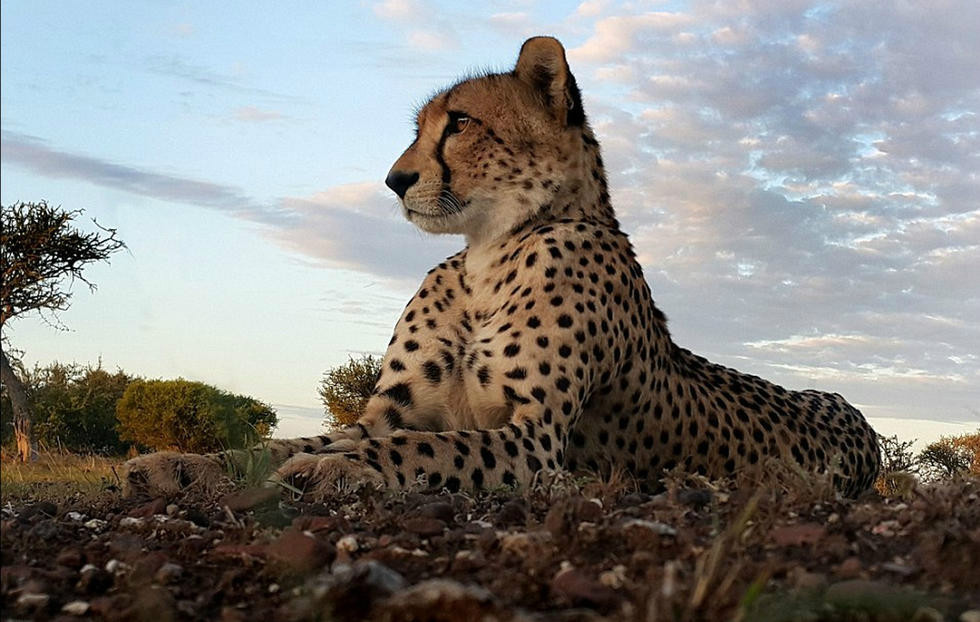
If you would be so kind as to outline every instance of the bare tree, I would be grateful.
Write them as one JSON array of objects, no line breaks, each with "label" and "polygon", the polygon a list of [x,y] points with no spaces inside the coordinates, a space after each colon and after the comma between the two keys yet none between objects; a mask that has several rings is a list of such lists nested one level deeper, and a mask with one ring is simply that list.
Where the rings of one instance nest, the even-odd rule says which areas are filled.
[{"label": "bare tree", "polygon": [[[67,211],[42,201],[37,203],[17,203],[0,209],[0,269],[2,276],[0,287],[0,329],[6,328],[8,320],[36,312],[53,327],[64,328],[57,319],[57,312],[68,309],[72,295],[71,286],[77,278],[94,291],[97,286],[82,276],[83,267],[95,261],[107,261],[111,254],[125,247],[124,243],[116,238],[116,230],[103,227],[93,220],[99,231],[86,233],[76,228],[73,222],[82,210]],[[9,344],[5,332],[0,353],[0,373],[10,395],[18,455],[26,462],[36,453],[31,437],[29,406],[27,394],[8,357]]]}]

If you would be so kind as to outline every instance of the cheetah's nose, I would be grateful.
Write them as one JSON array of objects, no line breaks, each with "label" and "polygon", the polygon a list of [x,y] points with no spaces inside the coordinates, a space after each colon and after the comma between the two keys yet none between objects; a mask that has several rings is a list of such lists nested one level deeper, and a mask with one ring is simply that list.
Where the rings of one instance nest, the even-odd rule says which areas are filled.
[{"label": "cheetah's nose", "polygon": [[397,194],[399,198],[403,198],[408,189],[419,179],[419,172],[414,172],[410,173],[393,169],[388,175],[385,180],[386,185]]}]

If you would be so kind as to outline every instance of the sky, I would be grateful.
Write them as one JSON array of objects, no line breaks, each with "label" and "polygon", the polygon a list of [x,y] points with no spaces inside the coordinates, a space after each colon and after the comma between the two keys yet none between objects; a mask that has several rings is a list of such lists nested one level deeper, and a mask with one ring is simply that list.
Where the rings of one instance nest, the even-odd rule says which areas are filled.
[{"label": "sky", "polygon": [[77,360],[152,378],[184,377],[255,397],[280,408],[280,436],[317,432],[323,412],[315,389],[324,371],[354,356],[383,353],[395,322],[425,270],[463,246],[461,237],[424,235],[405,221],[382,179],[413,136],[412,112],[438,90],[477,70],[509,71],[525,37],[546,33],[562,40],[606,161],[612,199],[676,341],[701,355],[795,389],[814,388],[841,393],[864,412],[880,432],[916,439],[975,430],[980,424],[980,277],[980,4],[974,0],[805,2],[797,0],[570,2],[492,1],[476,6],[425,0],[298,3],[121,2],[5,2],[0,7],[0,198],[3,204],[39,200],[86,212],[81,225],[114,227],[129,249],[84,271],[98,291],[75,284],[63,332],[36,318],[15,319],[4,331],[29,364]]}]

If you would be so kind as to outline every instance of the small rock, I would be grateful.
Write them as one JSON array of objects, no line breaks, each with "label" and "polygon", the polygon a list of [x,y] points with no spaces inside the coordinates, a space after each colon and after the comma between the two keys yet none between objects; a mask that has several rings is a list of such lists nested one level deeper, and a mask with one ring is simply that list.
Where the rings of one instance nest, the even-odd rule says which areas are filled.
[{"label": "small rock", "polygon": [[676,497],[678,502],[694,509],[699,510],[711,503],[713,496],[710,490],[700,489],[686,489],[677,492]]},{"label": "small rock", "polygon": [[187,509],[186,514],[186,518],[198,526],[206,528],[210,527],[211,521],[209,517],[202,511],[198,508],[192,507]]},{"label": "small rock", "polygon": [[557,538],[565,537],[577,531],[579,523],[584,522],[598,523],[604,514],[602,508],[580,496],[571,496],[557,501],[548,512],[544,521],[544,526]]},{"label": "small rock", "polygon": [[607,610],[612,608],[620,599],[617,593],[612,589],[592,579],[582,571],[574,568],[570,568],[558,572],[551,582],[551,589],[569,601],[575,606],[583,606]]},{"label": "small rock", "polygon": [[916,610],[912,617],[911,622],[943,622],[944,618],[943,614],[934,608],[925,606],[923,606]]},{"label": "small rock", "polygon": [[336,546],[337,550],[349,554],[357,551],[359,547],[356,537],[352,535],[347,535],[342,537],[337,541]]},{"label": "small rock", "polygon": [[893,537],[902,525],[896,520],[887,520],[879,523],[872,528],[872,534],[879,535],[885,537]]},{"label": "small rock", "polygon": [[960,615],[959,622],[980,622],[980,609],[975,609],[973,610],[969,610],[964,612]]},{"label": "small rock", "polygon": [[335,551],[329,544],[303,532],[287,529],[275,540],[265,548],[270,559],[276,561],[294,571],[303,573],[321,567],[329,563],[335,555]]},{"label": "small rock", "polygon": [[122,528],[138,528],[144,526],[144,520],[141,518],[128,516],[122,518],[119,522],[119,526]]},{"label": "small rock", "polygon": [[116,559],[110,559],[105,566],[105,570],[110,573],[115,574],[115,573],[124,572],[130,568],[129,565]]},{"label": "small rock", "polygon": [[541,531],[521,532],[504,534],[499,538],[499,542],[501,550],[523,560],[532,560],[537,559],[544,555],[551,547],[552,536],[549,532]]},{"label": "small rock", "polygon": [[66,548],[59,553],[55,560],[58,565],[70,568],[77,569],[83,566],[85,558],[81,550],[71,547],[73,548]]},{"label": "small rock", "polygon": [[600,573],[598,580],[601,584],[614,589],[618,589],[622,587],[625,581],[626,566],[620,564],[615,566],[611,569]]},{"label": "small rock", "polygon": [[497,513],[494,520],[497,525],[501,527],[505,527],[513,525],[523,525],[526,521],[526,508],[523,499],[517,499],[506,502]]},{"label": "small rock", "polygon": [[29,532],[30,536],[37,541],[55,541],[59,536],[61,529],[57,521],[50,519],[42,519],[33,526]]},{"label": "small rock", "polygon": [[822,586],[826,584],[826,577],[822,574],[807,571],[805,568],[798,566],[790,570],[788,577],[794,588],[801,590],[811,590]]},{"label": "small rock", "polygon": [[80,513],[75,511],[70,511],[65,515],[67,519],[78,522],[84,521],[86,519],[86,515]]},{"label": "small rock", "polygon": [[279,497],[279,489],[275,487],[262,487],[234,492],[226,495],[219,501],[219,505],[228,507],[232,512],[240,512],[249,510],[261,505],[269,503],[278,503]]},{"label": "small rock", "polygon": [[85,594],[101,594],[108,590],[113,584],[113,576],[107,571],[89,564],[80,569],[80,577],[76,585],[76,591]]},{"label": "small rock", "polygon": [[492,593],[480,586],[464,585],[452,580],[442,579],[431,579],[398,592],[387,598],[377,608],[383,618],[397,620],[427,620],[433,622],[454,622],[458,620],[499,620],[505,616],[501,606]]},{"label": "small rock", "polygon": [[625,507],[637,506],[647,502],[652,498],[644,493],[637,493],[630,493],[625,495],[619,500],[619,504]]},{"label": "small rock", "polygon": [[16,607],[20,610],[26,612],[35,612],[46,608],[50,600],[49,594],[33,593],[23,593],[18,598],[16,602]]},{"label": "small rock", "polygon": [[403,520],[402,526],[405,531],[416,534],[423,537],[429,537],[442,534],[446,527],[446,523],[440,519],[432,518],[420,517]]},{"label": "small rock", "polygon": [[157,514],[164,514],[167,504],[165,499],[161,497],[162,498],[157,498],[128,512],[127,516],[135,518],[148,518]]},{"label": "small rock", "polygon": [[98,519],[93,518],[85,522],[84,525],[85,527],[94,531],[102,531],[106,527],[108,523],[104,520]]},{"label": "small rock", "polygon": [[61,611],[68,614],[78,616],[82,616],[87,614],[90,608],[90,604],[85,601],[78,600],[67,603],[63,606]]},{"label": "small rock", "polygon": [[31,505],[27,507],[21,512],[20,517],[23,520],[30,520],[36,518],[54,518],[57,514],[57,507],[54,503],[47,501],[43,501]]},{"label": "small rock", "polygon": [[168,504],[165,509],[166,515],[172,517],[177,515],[179,511],[179,506],[175,504]]},{"label": "small rock", "polygon": [[453,522],[455,512],[452,505],[446,502],[439,501],[426,504],[417,509],[420,516],[428,518],[432,518],[441,520],[447,523]]},{"label": "small rock", "polygon": [[894,562],[886,562],[881,564],[882,569],[902,576],[903,577],[908,577],[916,574],[918,570],[915,568],[902,563]]},{"label": "small rock", "polygon": [[154,576],[154,580],[158,583],[164,585],[169,584],[179,579],[183,573],[183,567],[177,564],[170,562],[166,562],[158,569]]},{"label": "small rock", "polygon": [[814,523],[805,523],[796,525],[788,525],[774,528],[770,534],[770,540],[778,546],[782,547],[793,546],[799,546],[819,543],[826,535],[826,528],[821,525]]},{"label": "small rock", "polygon": [[248,618],[246,612],[231,606],[225,606],[221,608],[220,622],[245,622]]},{"label": "small rock", "polygon": [[843,579],[847,579],[856,578],[860,573],[862,569],[861,561],[856,557],[852,556],[844,560],[838,567],[836,571],[837,576]]},{"label": "small rock", "polygon": [[645,530],[660,536],[676,536],[676,529],[673,527],[664,523],[640,519],[631,519],[624,522],[621,527],[624,532],[635,529]]},{"label": "small rock", "polygon": [[403,575],[376,561],[372,560],[364,562],[357,562],[353,565],[345,564],[338,565],[324,586],[314,591],[318,599],[329,605],[334,613],[342,620],[366,620],[374,602],[401,590],[407,585]]}]

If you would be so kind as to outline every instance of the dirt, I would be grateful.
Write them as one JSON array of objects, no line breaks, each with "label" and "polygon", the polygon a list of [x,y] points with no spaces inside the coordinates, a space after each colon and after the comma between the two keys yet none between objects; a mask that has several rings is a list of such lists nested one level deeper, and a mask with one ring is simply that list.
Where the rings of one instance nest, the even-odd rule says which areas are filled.
[{"label": "dirt", "polygon": [[216,501],[128,500],[113,492],[57,502],[8,501],[2,512],[2,615],[3,619],[210,620],[649,620],[980,620],[980,480],[965,479],[910,491],[905,500],[869,496],[852,502],[825,491],[775,486],[735,488],[696,480],[671,481],[663,494],[649,496],[610,482],[583,483],[565,476],[537,486],[523,495],[502,491],[477,495],[368,492],[326,504],[291,503],[263,490],[235,493]]}]

